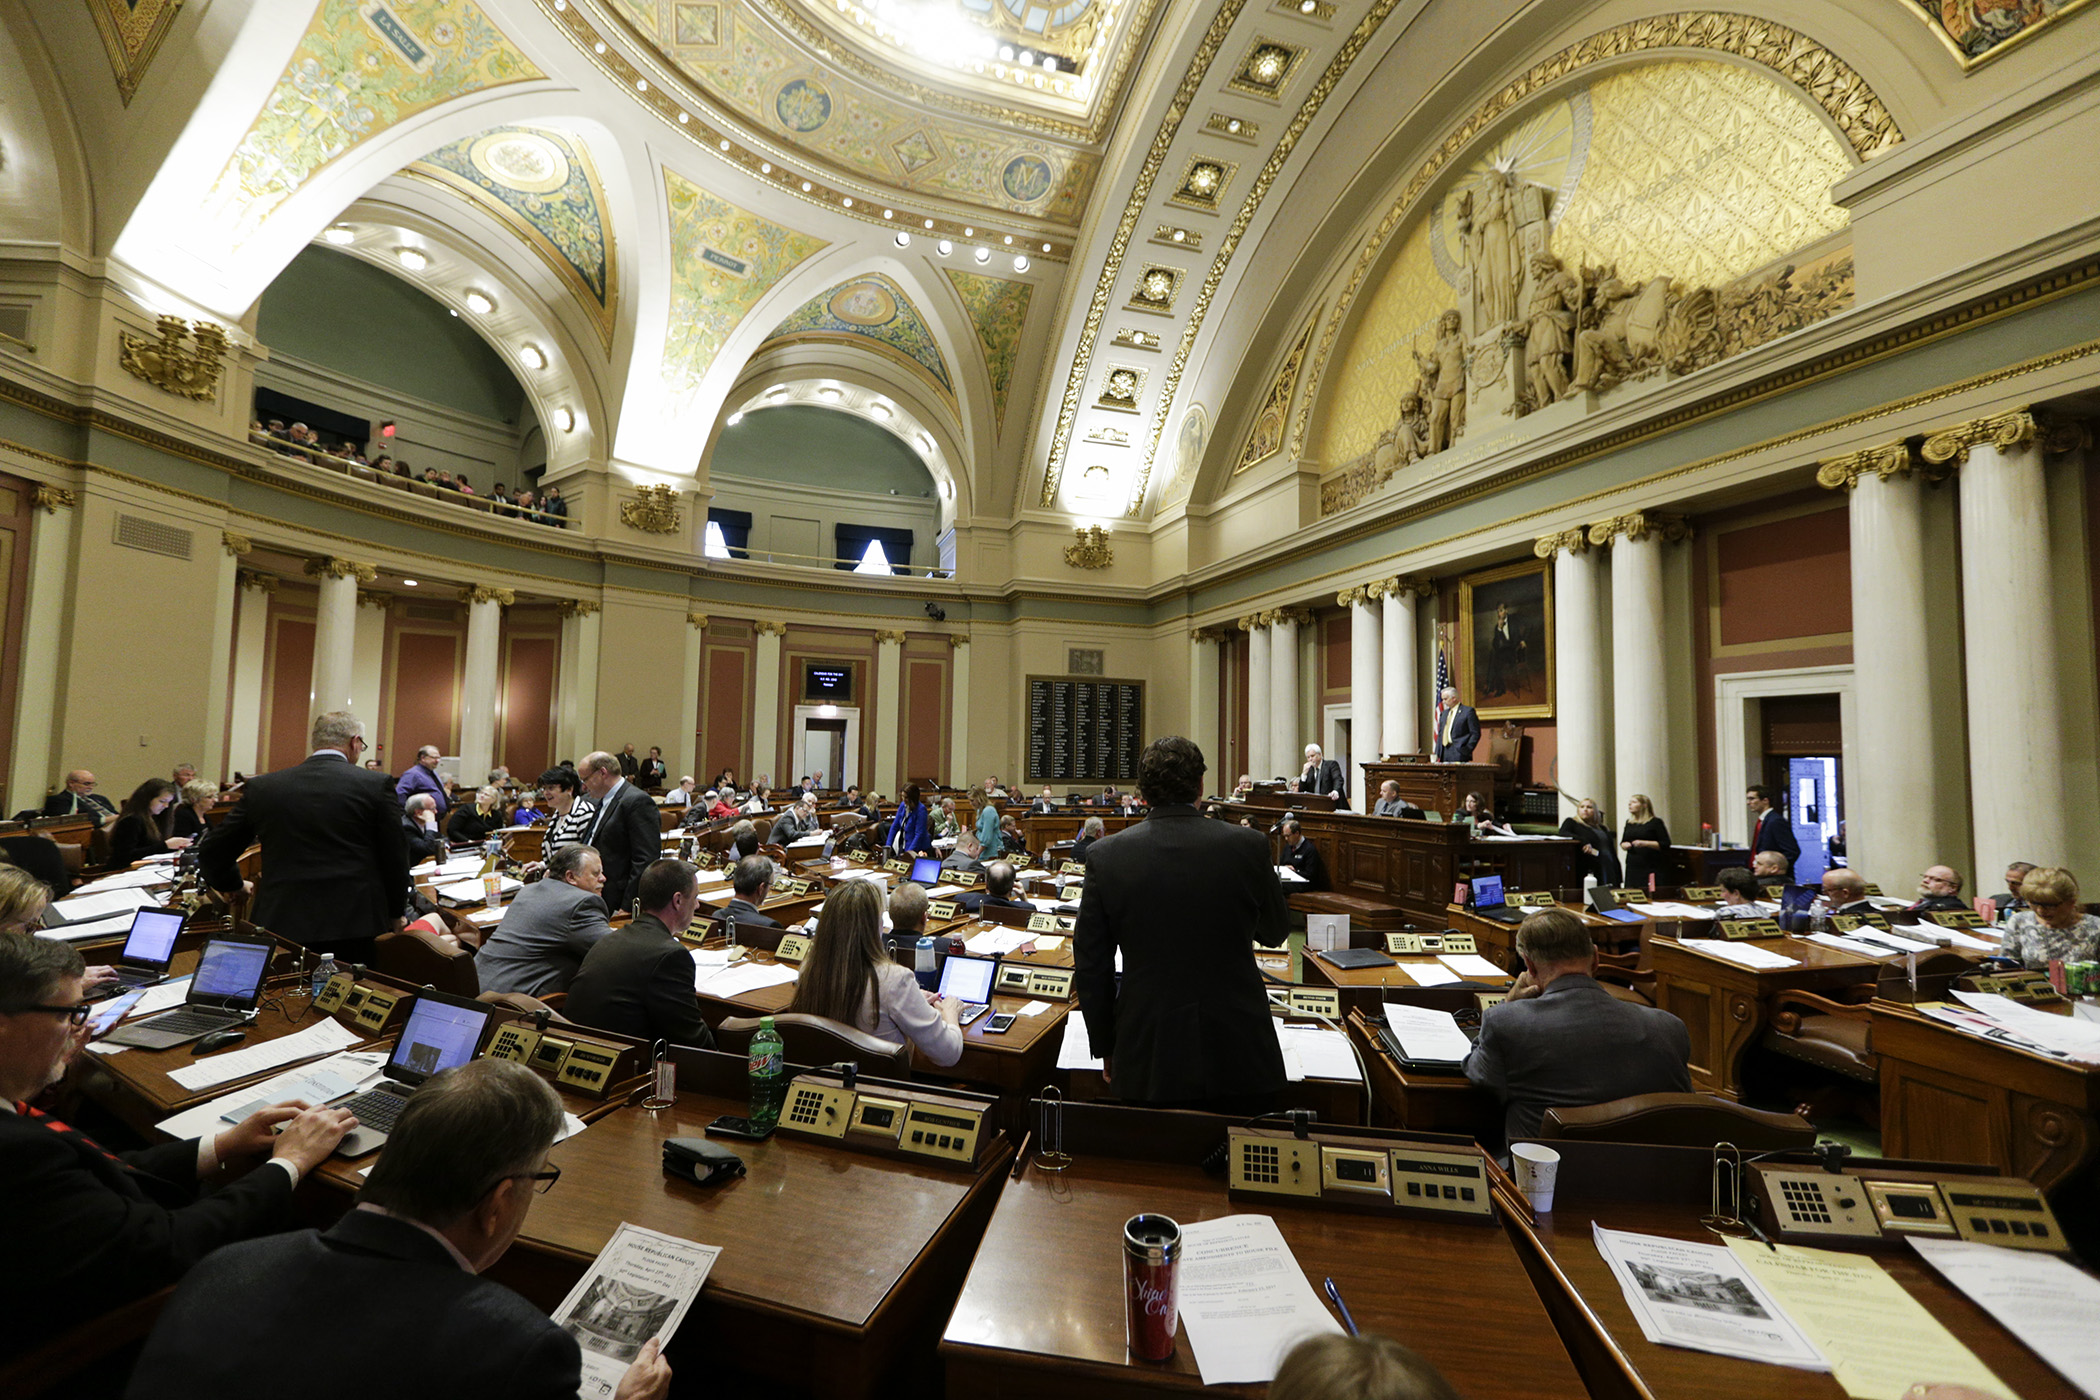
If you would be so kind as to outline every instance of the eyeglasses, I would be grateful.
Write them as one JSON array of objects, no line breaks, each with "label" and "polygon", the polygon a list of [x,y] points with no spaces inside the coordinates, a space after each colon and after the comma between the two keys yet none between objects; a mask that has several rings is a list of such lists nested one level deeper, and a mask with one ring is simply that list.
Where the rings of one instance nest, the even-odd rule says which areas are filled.
[{"label": "eyeglasses", "polygon": [[86,1023],[94,1009],[92,1003],[83,1003],[67,1006],[58,1006],[38,1004],[15,1008],[8,1014],[20,1014],[30,1012],[50,1014],[65,1018],[71,1025],[78,1026]]},{"label": "eyeglasses", "polygon": [[561,1177],[561,1170],[559,1166],[551,1165],[544,1170],[535,1173],[515,1174],[509,1179],[530,1181],[536,1183],[535,1193],[545,1195]]}]

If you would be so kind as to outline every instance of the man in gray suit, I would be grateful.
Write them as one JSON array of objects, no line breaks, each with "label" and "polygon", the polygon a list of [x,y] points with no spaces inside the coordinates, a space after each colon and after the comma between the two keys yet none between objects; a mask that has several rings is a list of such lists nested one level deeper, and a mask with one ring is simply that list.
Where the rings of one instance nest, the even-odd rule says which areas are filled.
[{"label": "man in gray suit", "polygon": [[1382,817],[1398,817],[1408,812],[1418,812],[1422,810],[1401,798],[1397,781],[1387,780],[1382,783],[1373,814]]},{"label": "man in gray suit", "polygon": [[767,839],[771,843],[785,846],[817,830],[813,799],[806,796],[797,799],[772,825]]},{"label": "man in gray suit", "polygon": [[1463,1065],[1472,1084],[1495,1093],[1505,1106],[1505,1134],[1510,1141],[1535,1136],[1546,1108],[1588,1106],[1646,1093],[1689,1091],[1689,1037],[1684,1023],[1666,1011],[1617,1000],[1595,980],[1596,953],[1588,931],[1576,914],[1551,908],[1528,916],[1518,929],[1516,943],[1527,966],[1506,1001],[1484,1013],[1479,1040]]},{"label": "man in gray suit", "polygon": [[566,990],[592,947],[610,932],[607,907],[601,897],[605,882],[601,857],[591,845],[573,844],[560,849],[547,861],[547,877],[521,890],[475,958],[482,992],[519,992],[536,997]]}]

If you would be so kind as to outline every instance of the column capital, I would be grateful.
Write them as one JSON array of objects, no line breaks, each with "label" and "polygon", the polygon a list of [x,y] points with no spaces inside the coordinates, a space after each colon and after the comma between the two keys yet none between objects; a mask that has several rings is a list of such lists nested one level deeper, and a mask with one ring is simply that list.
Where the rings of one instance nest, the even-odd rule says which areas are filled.
[{"label": "column capital", "polygon": [[578,599],[561,599],[556,602],[557,613],[564,618],[588,616],[600,612],[600,603]]},{"label": "column capital", "polygon": [[1231,625],[1222,624],[1195,628],[1191,631],[1190,638],[1192,642],[1217,643],[1224,641],[1234,629]]},{"label": "column capital", "polygon": [[30,492],[30,502],[33,508],[39,509],[54,515],[60,507],[72,509],[77,503],[76,493],[72,490],[45,483],[35,485]]},{"label": "column capital", "polygon": [[1928,436],[1919,451],[1924,461],[1937,465],[1948,464],[1957,468],[1967,463],[1970,448],[1987,444],[2002,452],[2033,442],[2040,436],[2040,425],[2030,411],[2023,408],[2000,414],[1985,416],[1941,430]]},{"label": "column capital", "polygon": [[1256,628],[1264,625],[1263,614],[1256,612],[1238,617],[1233,625],[1240,631],[1252,633]]},{"label": "column capital", "polygon": [[459,601],[470,604],[496,603],[505,607],[514,606],[516,599],[515,593],[512,589],[476,584],[463,586],[458,593]]},{"label": "column capital", "polygon": [[1665,542],[1678,542],[1690,538],[1691,529],[1682,516],[1652,510],[1625,513],[1591,525],[1587,536],[1592,546],[1609,546],[1620,536],[1636,542],[1646,541],[1652,534]]},{"label": "column capital", "polygon": [[253,547],[252,540],[247,536],[230,531],[222,531],[222,546],[227,556],[236,558],[245,556],[251,552]]},{"label": "column capital", "polygon": [[760,620],[754,623],[755,632],[761,636],[770,635],[784,637],[789,626],[784,622],[765,620]]},{"label": "column capital", "polygon": [[276,577],[256,570],[240,569],[237,573],[237,588],[257,590],[267,595],[275,595],[279,582]]},{"label": "column capital", "polygon": [[1536,539],[1534,545],[1534,556],[1541,559],[1553,559],[1563,552],[1578,555],[1588,552],[1591,547],[1590,531],[1578,526],[1563,531],[1542,536]]},{"label": "column capital", "polygon": [[1436,591],[1436,585],[1430,580],[1411,575],[1396,575],[1370,584],[1370,597],[1380,599],[1387,597],[1431,597]]},{"label": "column capital", "polygon": [[906,638],[906,632],[902,629],[878,629],[874,635],[879,644],[901,646]]},{"label": "column capital", "polygon": [[2052,414],[2035,414],[2042,449],[2045,453],[2058,454],[2085,450],[2093,444],[2089,420]]},{"label": "column capital", "polygon": [[1817,484],[1828,490],[1851,490],[1865,477],[1872,474],[1885,482],[1909,476],[1915,465],[1910,445],[1906,440],[1864,449],[1819,462],[1816,476]]},{"label": "column capital", "polygon": [[946,639],[952,650],[958,650],[969,645],[970,639],[966,634],[949,634]]},{"label": "column capital", "polygon": [[377,580],[377,565],[331,556],[307,558],[304,569],[306,576],[317,578],[354,579],[358,582],[369,583]]},{"label": "column capital", "polygon": [[1369,592],[1369,585],[1358,585],[1351,588],[1339,591],[1336,595],[1337,606],[1346,607],[1366,604],[1370,601]]},{"label": "column capital", "polygon": [[703,630],[709,625],[710,619],[707,614],[696,612],[688,612],[686,619],[688,626]]},{"label": "column capital", "polygon": [[372,607],[384,612],[390,608],[394,600],[393,595],[385,592],[359,588],[356,593],[356,607]]},{"label": "column capital", "polygon": [[1314,620],[1314,615],[1310,609],[1302,606],[1292,606],[1276,609],[1272,616],[1273,623],[1279,625],[1286,623],[1296,626],[1309,626]]}]

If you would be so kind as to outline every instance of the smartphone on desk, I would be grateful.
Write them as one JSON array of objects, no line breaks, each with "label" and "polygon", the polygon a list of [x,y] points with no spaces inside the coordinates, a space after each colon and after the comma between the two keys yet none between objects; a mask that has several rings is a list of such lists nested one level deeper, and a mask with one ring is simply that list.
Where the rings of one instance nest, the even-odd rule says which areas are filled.
[{"label": "smartphone on desk", "polygon": [[748,1118],[739,1116],[720,1116],[710,1122],[703,1131],[709,1136],[720,1136],[755,1142],[765,1141],[772,1135],[772,1129],[762,1131],[754,1130]]},{"label": "smartphone on desk", "polygon": [[1016,1013],[999,1013],[993,1015],[987,1020],[983,1029],[985,1034],[1002,1034],[1008,1031],[1017,1019]]}]

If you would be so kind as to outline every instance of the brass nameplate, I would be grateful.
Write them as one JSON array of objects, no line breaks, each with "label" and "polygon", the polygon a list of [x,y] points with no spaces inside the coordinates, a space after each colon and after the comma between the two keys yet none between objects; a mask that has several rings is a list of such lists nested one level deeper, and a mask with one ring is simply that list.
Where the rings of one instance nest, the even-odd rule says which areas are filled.
[{"label": "brass nameplate", "polygon": [[972,890],[982,884],[984,874],[980,871],[956,870],[949,873],[951,882]]},{"label": "brass nameplate", "polygon": [[1707,903],[1718,902],[1727,896],[1725,890],[1719,886],[1685,886],[1682,892],[1683,901],[1694,903]]},{"label": "brass nameplate", "polygon": [[618,1047],[595,1042],[579,1040],[570,1049],[557,1076],[558,1082],[587,1093],[603,1093],[608,1086],[619,1057]]},{"label": "brass nameplate", "polygon": [[360,1028],[375,1031],[384,1027],[404,994],[387,991],[374,987],[367,987],[364,999],[357,1011],[355,1019]]},{"label": "brass nameplate", "polygon": [[812,946],[812,939],[808,935],[791,933],[783,935],[775,952],[776,959],[782,962],[799,964],[807,958]]},{"label": "brass nameplate", "polygon": [[901,858],[892,857],[885,860],[882,868],[886,871],[903,874],[909,874],[911,863]]},{"label": "brass nameplate", "polygon": [[957,917],[959,910],[955,900],[944,900],[930,903],[928,907],[928,917],[937,920],[951,920]]},{"label": "brass nameplate", "polygon": [[329,979],[320,995],[314,999],[314,1009],[324,1013],[333,1013],[342,1006],[355,981],[350,973],[339,973]]},{"label": "brass nameplate", "polygon": [[1621,904],[1636,903],[1646,903],[1651,901],[1651,896],[1646,890],[1635,888],[1615,888],[1610,890],[1611,896]]},{"label": "brass nameplate", "polygon": [[1746,918],[1742,919],[1718,919],[1714,921],[1716,928],[1727,940],[1742,940],[1781,937],[1785,934],[1774,920],[1766,918]]},{"label": "brass nameplate", "polygon": [[1865,885],[1864,890],[1865,895],[1871,897],[1884,897],[1882,888],[1877,884],[1870,883]]},{"label": "brass nameplate", "polygon": [[1558,903],[1556,897],[1551,891],[1539,892],[1522,892],[1513,891],[1505,893],[1505,901],[1510,907],[1525,908],[1552,908]]},{"label": "brass nameplate", "polygon": [[1851,932],[1864,926],[1887,931],[1891,927],[1887,919],[1879,913],[1870,913],[1865,915],[1832,915],[1832,922],[1838,933]]},{"label": "brass nameplate", "polygon": [[1028,992],[1032,997],[1050,998],[1063,1000],[1071,998],[1075,973],[1073,969],[1058,969],[1036,968],[1029,971]]},{"label": "brass nameplate", "polygon": [[1986,926],[1982,916],[1971,910],[1961,911],[1934,911],[1927,914],[1928,919],[1939,926],[1948,928],[1969,929],[1981,928]]}]

